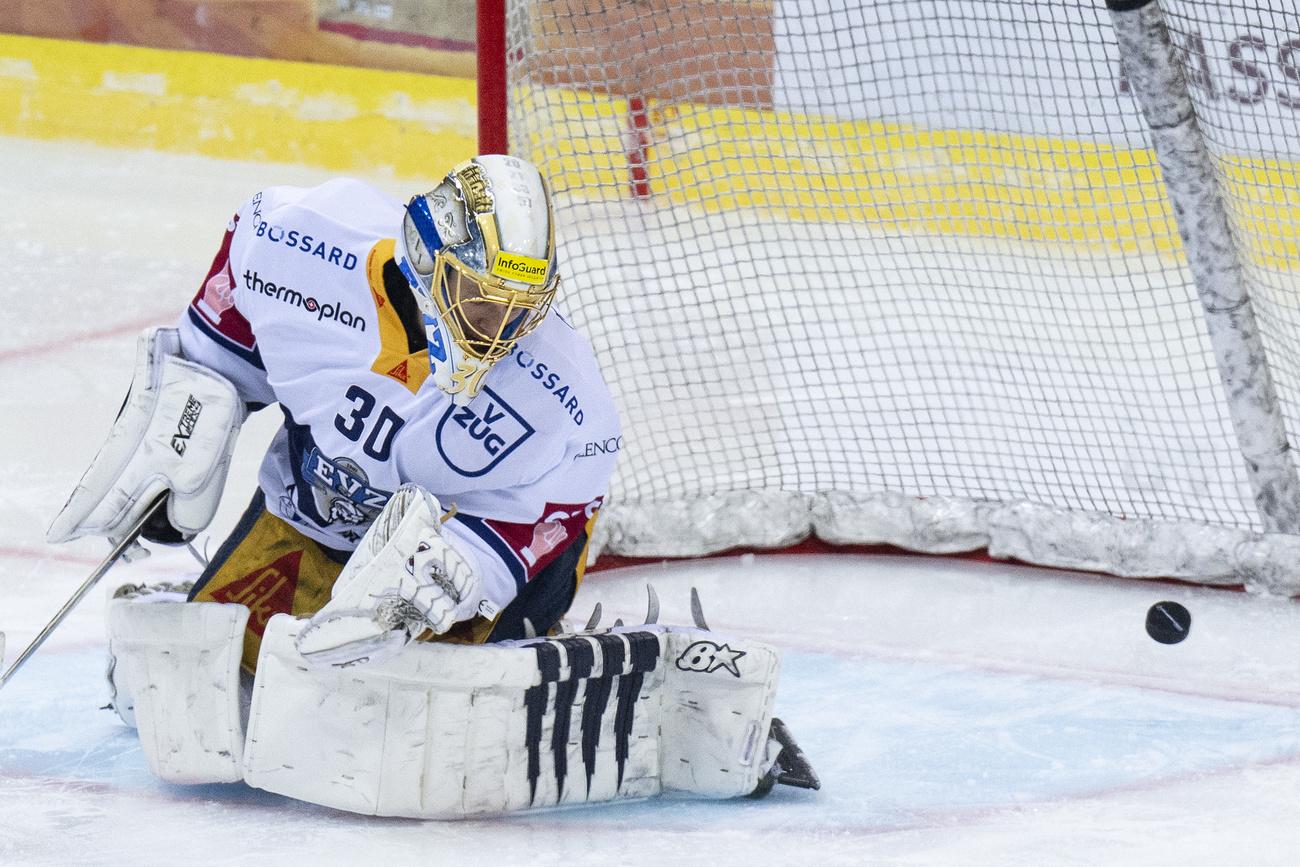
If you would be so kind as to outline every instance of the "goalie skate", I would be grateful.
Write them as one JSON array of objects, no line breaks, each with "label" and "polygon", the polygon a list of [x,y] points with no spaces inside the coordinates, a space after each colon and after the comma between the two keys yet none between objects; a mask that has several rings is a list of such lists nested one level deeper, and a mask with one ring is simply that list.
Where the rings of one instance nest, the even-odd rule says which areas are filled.
[{"label": "goalie skate", "polygon": [[777,784],[813,790],[820,790],[820,780],[790,731],[783,721],[773,717],[769,734],[769,742],[775,742],[779,747],[779,751],[772,767],[759,783],[750,797],[761,798],[769,794]]}]

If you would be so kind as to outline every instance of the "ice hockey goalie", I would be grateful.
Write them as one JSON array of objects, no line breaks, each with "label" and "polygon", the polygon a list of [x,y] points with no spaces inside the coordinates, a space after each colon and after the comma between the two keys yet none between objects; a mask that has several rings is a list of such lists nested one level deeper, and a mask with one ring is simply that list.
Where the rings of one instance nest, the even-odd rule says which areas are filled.
[{"label": "ice hockey goalie", "polygon": [[553,308],[561,280],[548,187],[535,167],[511,156],[485,155],[455,166],[435,188],[402,206],[361,182],[341,179],[313,188],[271,187],[255,195],[233,216],[203,286],[174,329],[150,329],[140,338],[134,382],[108,438],[48,531],[52,543],[93,535],[125,540],[148,514],[145,540],[181,544],[209,526],[221,497],[236,437],[247,413],[276,403],[285,420],[264,455],[254,500],[188,591],[122,592],[109,607],[113,707],[137,729],[152,770],[174,783],[234,781],[349,810],[386,816],[452,817],[679,792],[714,797],[744,796],[782,779],[807,785],[814,779],[772,713],[779,660],[771,647],[694,628],[643,626],[554,638],[582,580],[587,548],[618,455],[587,448],[620,437],[618,414],[589,343]]},{"label": "ice hockey goalie", "polygon": [[722,799],[767,792],[776,781],[816,788],[817,779],[773,712],[779,665],[777,650],[760,642],[717,635],[704,628],[644,626],[472,645],[418,640],[443,634],[456,619],[471,616],[480,597],[472,569],[442,535],[442,510],[434,496],[416,486],[402,486],[375,519],[334,584],[330,601],[308,619],[278,614],[266,624],[253,677],[240,669],[249,609],[242,604],[186,601],[181,593],[120,592],[108,607],[114,708],[137,727],[150,768],[163,779],[180,783],[238,781],[293,797],[359,813],[426,818],[450,818],[677,793]]}]

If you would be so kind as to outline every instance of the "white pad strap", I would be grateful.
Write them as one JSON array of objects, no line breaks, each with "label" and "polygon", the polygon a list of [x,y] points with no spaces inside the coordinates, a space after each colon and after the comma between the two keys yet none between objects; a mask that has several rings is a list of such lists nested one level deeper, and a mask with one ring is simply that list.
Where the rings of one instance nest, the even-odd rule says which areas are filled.
[{"label": "white pad strap", "polygon": [[117,691],[116,702],[133,707],[142,747],[152,773],[174,783],[234,782],[242,779],[243,728],[240,709],[239,669],[248,608],[237,604],[138,601],[130,598],[111,601],[108,614],[110,652],[114,658],[113,678]]},{"label": "white pad strap", "polygon": [[87,535],[120,537],[162,493],[169,492],[167,520],[185,538],[194,536],[211,522],[224,485],[230,457],[246,411],[233,385],[217,373],[180,357],[179,335],[175,329],[147,329],[139,338],[135,373],[129,394],[107,439],[46,535],[49,542],[64,542]]},{"label": "white pad strap", "polygon": [[417,644],[388,662],[358,668],[324,669],[304,666],[293,641],[306,624],[280,614],[268,623],[259,660],[245,755],[245,780],[251,785],[307,801],[364,814],[432,818],[484,815],[546,806],[651,797],[665,790],[728,798],[753,792],[773,761],[766,748],[777,675],[777,651],[758,642],[722,638],[706,632],[655,627],[483,646]]}]

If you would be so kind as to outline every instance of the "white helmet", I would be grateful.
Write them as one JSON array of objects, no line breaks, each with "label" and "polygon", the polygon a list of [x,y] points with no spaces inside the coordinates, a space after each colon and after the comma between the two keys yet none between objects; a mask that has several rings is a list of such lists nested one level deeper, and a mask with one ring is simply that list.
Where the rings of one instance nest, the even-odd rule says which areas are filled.
[{"label": "white helmet", "polygon": [[396,261],[413,288],[425,322],[434,384],[463,405],[479,393],[487,370],[511,352],[516,342],[539,324],[548,311],[559,285],[549,190],[536,167],[525,161],[505,155],[481,155],[456,166],[433,191],[410,199],[396,245]]}]

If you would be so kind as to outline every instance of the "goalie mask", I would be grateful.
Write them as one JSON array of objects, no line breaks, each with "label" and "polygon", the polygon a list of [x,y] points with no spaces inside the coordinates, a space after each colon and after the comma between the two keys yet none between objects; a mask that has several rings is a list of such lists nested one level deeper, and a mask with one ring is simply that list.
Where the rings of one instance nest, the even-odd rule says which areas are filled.
[{"label": "goalie mask", "polygon": [[487,372],[544,319],[559,285],[549,191],[536,167],[525,161],[502,155],[484,155],[457,165],[433,191],[410,199],[396,245],[396,260],[414,291],[424,318],[433,382],[462,406],[480,392]]}]

